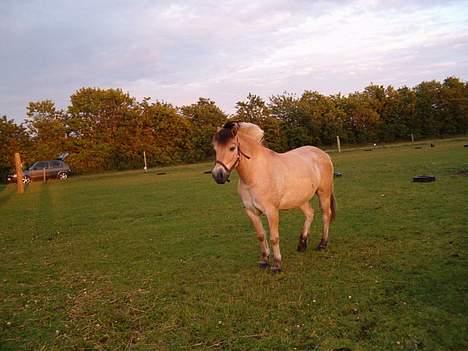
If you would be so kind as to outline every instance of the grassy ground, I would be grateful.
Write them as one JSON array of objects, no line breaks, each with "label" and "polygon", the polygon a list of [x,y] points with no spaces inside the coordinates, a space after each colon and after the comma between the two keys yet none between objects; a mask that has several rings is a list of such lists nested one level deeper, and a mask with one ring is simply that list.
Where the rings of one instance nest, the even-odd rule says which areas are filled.
[{"label": "grassy ground", "polygon": [[[276,350],[466,350],[468,346],[468,267],[467,263],[468,203],[468,149],[462,147],[467,140],[437,142],[435,148],[407,146],[333,154],[336,169],[344,174],[335,180],[338,209],[337,221],[333,224],[329,249],[323,252],[296,253],[297,238],[303,219],[298,210],[281,213],[281,243],[284,273],[273,275],[257,268],[259,253],[257,241],[236,193],[236,181],[224,186],[216,185],[204,171],[210,169],[210,164],[174,167],[147,173],[129,172],[71,178],[66,182],[33,183],[23,195],[16,195],[14,185],[0,187],[0,350],[30,349],[45,350],[87,349],[106,350],[183,350],[187,349]],[[411,182],[412,175],[436,174],[437,182],[424,184]],[[318,215],[311,236],[312,244],[318,243],[320,225]]]}]

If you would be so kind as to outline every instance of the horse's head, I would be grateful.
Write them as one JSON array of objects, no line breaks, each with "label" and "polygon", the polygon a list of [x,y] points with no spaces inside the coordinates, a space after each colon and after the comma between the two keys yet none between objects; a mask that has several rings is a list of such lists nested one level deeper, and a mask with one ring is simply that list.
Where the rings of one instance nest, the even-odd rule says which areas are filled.
[{"label": "horse's head", "polygon": [[227,122],[223,127],[218,129],[213,138],[213,145],[215,150],[216,156],[215,164],[212,170],[212,175],[215,181],[219,184],[223,184],[229,180],[230,173],[238,166],[241,153],[239,149],[239,141],[237,135],[238,130],[240,126],[240,122]]}]

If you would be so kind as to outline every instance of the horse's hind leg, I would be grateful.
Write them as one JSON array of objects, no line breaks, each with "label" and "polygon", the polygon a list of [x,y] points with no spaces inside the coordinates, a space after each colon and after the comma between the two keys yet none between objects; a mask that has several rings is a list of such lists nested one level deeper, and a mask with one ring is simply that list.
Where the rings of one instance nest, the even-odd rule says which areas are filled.
[{"label": "horse's hind leg", "polygon": [[308,201],[301,206],[300,207],[301,211],[304,213],[305,219],[304,226],[299,238],[299,241],[297,249],[299,252],[303,252],[307,249],[309,230],[314,217],[314,210],[311,206],[309,202],[310,201]]},{"label": "horse's hind leg", "polygon": [[323,191],[319,190],[317,193],[319,198],[320,206],[322,214],[323,229],[321,241],[317,247],[317,250],[321,250],[326,248],[328,243],[329,229],[332,217],[331,198],[332,195],[330,191]]},{"label": "horse's hind leg", "polygon": [[259,263],[261,268],[267,268],[269,265],[269,260],[270,250],[266,238],[265,231],[262,224],[259,214],[251,210],[247,209],[246,208],[246,212],[252,223],[255,229],[257,237],[259,241],[260,248],[262,253],[262,259]]}]

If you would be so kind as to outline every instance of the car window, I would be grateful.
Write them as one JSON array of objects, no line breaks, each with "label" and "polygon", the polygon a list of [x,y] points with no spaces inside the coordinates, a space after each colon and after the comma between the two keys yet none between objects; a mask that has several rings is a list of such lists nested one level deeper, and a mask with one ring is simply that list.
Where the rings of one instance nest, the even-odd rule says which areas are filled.
[{"label": "car window", "polygon": [[41,161],[34,164],[33,169],[41,169],[48,168],[48,162],[44,161]]},{"label": "car window", "polygon": [[55,161],[51,161],[51,168],[60,168],[62,167],[62,163],[60,161],[54,160]]}]

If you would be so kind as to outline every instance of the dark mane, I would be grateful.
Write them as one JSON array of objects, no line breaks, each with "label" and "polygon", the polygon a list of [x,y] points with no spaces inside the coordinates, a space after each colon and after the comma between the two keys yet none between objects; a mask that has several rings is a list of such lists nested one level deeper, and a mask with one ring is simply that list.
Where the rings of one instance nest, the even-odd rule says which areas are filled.
[{"label": "dark mane", "polygon": [[226,123],[225,123],[223,127],[215,134],[213,140],[217,143],[223,145],[227,144],[232,138],[236,136],[238,127],[238,122],[230,121]]}]

